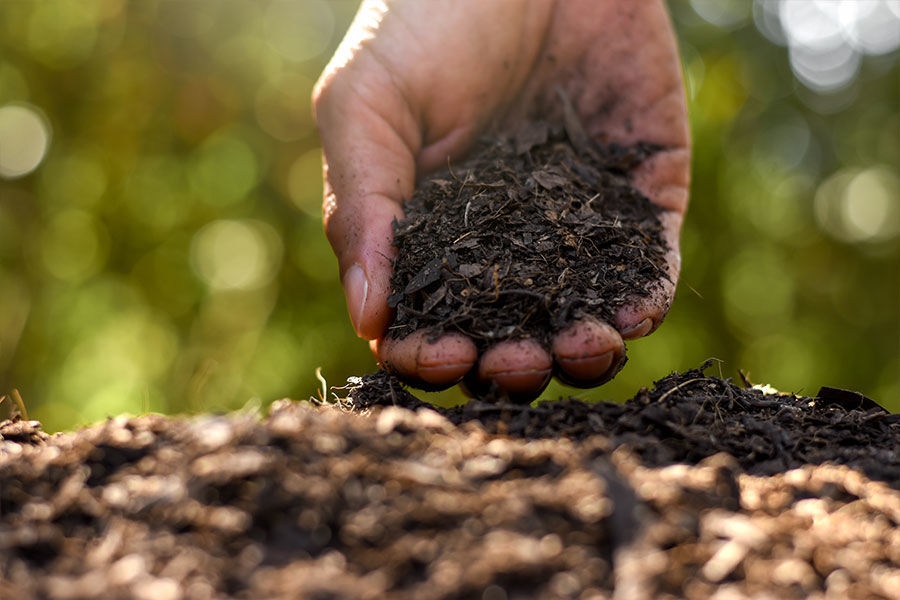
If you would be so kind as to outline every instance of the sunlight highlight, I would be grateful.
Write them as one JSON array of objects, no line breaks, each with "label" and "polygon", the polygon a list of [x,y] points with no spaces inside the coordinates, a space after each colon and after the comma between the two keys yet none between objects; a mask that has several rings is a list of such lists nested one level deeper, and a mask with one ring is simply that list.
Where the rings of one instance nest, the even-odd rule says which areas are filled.
[{"label": "sunlight highlight", "polygon": [[[821,92],[837,91],[851,83],[858,76],[863,55],[883,55],[896,51],[900,45],[900,0],[783,0],[772,2],[757,1],[757,22],[765,36],[788,45],[791,67],[796,77],[809,88]],[[777,10],[780,31],[776,31],[773,17]]]},{"label": "sunlight highlight", "polygon": [[50,127],[46,120],[36,108],[26,104],[10,104],[0,108],[0,178],[12,179],[24,176],[35,170],[41,163],[49,146],[51,136]]}]

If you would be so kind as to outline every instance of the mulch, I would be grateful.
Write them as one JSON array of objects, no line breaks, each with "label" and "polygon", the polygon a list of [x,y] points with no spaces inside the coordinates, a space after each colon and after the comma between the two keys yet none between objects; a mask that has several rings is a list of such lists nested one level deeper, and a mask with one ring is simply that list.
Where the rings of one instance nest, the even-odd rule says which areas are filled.
[{"label": "mulch", "polygon": [[439,410],[422,405],[393,380],[381,375],[351,381],[349,397],[333,403],[276,401],[265,418],[249,413],[181,418],[159,416],[121,417],[78,431],[48,436],[36,422],[17,419],[0,422],[0,589],[4,598],[132,598],[161,600],[187,598],[404,598],[497,600],[524,598],[899,598],[900,589],[900,419],[858,394],[825,388],[814,398],[762,393],[695,370],[669,376],[623,405],[590,405],[573,400],[524,406],[474,402],[463,408]]}]

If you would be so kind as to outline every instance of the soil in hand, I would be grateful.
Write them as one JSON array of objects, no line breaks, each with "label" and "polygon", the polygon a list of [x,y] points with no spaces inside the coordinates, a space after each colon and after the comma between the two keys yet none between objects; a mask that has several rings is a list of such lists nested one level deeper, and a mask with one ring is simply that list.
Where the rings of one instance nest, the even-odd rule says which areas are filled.
[{"label": "soil in hand", "polygon": [[615,145],[600,146],[589,139],[571,109],[563,126],[534,121],[513,135],[482,142],[469,159],[423,181],[405,207],[405,220],[395,224],[395,245],[398,249],[389,304],[397,310],[388,335],[401,338],[420,328],[431,332],[458,331],[472,338],[481,351],[499,340],[531,337],[549,345],[551,334],[575,320],[588,315],[610,322],[618,308],[633,298],[649,295],[667,274],[666,247],[659,218],[660,209],[629,184],[628,173],[657,148],[646,144],[628,148]]}]

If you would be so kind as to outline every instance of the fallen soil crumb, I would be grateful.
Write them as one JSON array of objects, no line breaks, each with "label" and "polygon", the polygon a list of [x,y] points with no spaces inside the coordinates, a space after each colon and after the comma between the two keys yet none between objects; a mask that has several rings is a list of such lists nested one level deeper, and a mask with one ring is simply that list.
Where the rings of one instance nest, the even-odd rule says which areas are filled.
[{"label": "fallen soil crumb", "polygon": [[668,248],[662,236],[661,210],[628,183],[628,173],[658,148],[645,144],[627,148],[615,145],[602,146],[590,140],[570,109],[564,126],[535,121],[513,135],[483,142],[464,163],[453,165],[423,181],[404,207],[405,220],[395,224],[394,243],[398,250],[389,304],[397,309],[388,334],[401,338],[416,330],[459,331],[473,339],[480,350],[503,339],[531,337],[549,346],[551,334],[580,317],[592,316],[611,323],[617,309],[630,300],[651,294],[668,275],[665,257]]},{"label": "fallen soil crumb", "polygon": [[[80,431],[46,436],[33,421],[0,422],[0,589],[5,597],[21,599],[131,598],[160,600],[190,598],[440,599],[623,598],[900,598],[900,419],[848,393],[824,391],[818,399],[764,395],[694,371],[672,375],[619,408],[569,401],[532,407],[481,404],[442,412],[424,406],[385,378],[357,381],[352,398],[330,405],[284,401],[273,404],[266,418],[245,414],[178,419],[155,415],[114,419]],[[808,464],[827,459],[844,464]]]}]

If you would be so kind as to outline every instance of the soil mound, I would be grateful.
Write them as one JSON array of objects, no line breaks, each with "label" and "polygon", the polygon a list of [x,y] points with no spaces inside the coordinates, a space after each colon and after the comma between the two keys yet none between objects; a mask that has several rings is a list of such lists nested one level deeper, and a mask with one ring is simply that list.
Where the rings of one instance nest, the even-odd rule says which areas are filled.
[{"label": "soil mound", "polygon": [[[390,379],[380,390],[365,380],[350,399],[331,405],[278,401],[264,420],[250,413],[178,419],[154,415],[116,419],[76,432],[45,436],[37,423],[18,420],[0,423],[0,589],[4,598],[129,598],[167,600],[186,598],[406,598],[439,599],[624,598],[777,597],[895,598],[900,596],[900,483],[897,473],[899,421],[857,396],[825,391],[817,399],[765,396],[692,371],[666,378],[622,407],[567,402],[529,407],[480,404],[441,413],[418,404]],[[859,468],[832,464],[795,466],[795,461],[824,459],[827,447],[843,448],[834,458]],[[865,453],[881,463],[880,470],[862,460]],[[738,458],[721,453],[703,456],[730,447]],[[788,470],[768,477],[752,473]],[[656,465],[683,460],[695,464]]]},{"label": "soil mound", "polygon": [[457,425],[474,421],[491,433],[526,439],[561,438],[584,440],[601,434],[615,447],[626,446],[638,455],[646,466],[663,466],[679,463],[693,464],[721,452],[730,453],[749,474],[770,475],[809,464],[833,463],[850,466],[900,489],[900,415],[892,415],[870,399],[858,393],[823,386],[815,398],[767,392],[765,386],[735,386],[731,381],[704,374],[713,362],[708,361],[698,369],[670,375],[656,382],[651,390],[644,388],[623,404],[604,402],[590,404],[572,398],[541,402],[534,406],[498,402],[494,399],[474,400],[463,406],[445,409],[425,404],[408,392],[400,381],[383,371],[351,381],[348,407],[360,411],[374,405],[394,405],[412,409],[429,406]]}]

